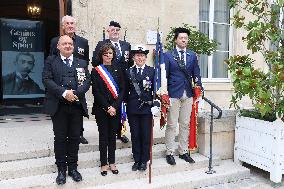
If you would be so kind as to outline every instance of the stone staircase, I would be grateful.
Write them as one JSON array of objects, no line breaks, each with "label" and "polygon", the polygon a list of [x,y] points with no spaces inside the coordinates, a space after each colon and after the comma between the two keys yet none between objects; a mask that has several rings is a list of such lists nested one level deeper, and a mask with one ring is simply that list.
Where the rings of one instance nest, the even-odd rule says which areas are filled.
[{"label": "stone staircase", "polygon": [[[48,134],[48,139],[41,138],[47,144],[32,147],[28,150],[11,150],[11,152],[0,152],[0,189],[10,189],[27,188],[31,189],[38,188],[44,188],[48,189],[57,188],[80,188],[109,189],[114,188],[118,189],[135,188],[154,188],[158,189],[171,188],[197,188],[231,182],[250,177],[250,170],[232,162],[232,160],[222,160],[217,157],[213,158],[213,164],[216,174],[207,174],[204,172],[208,170],[208,158],[198,153],[191,154],[196,163],[192,164],[187,163],[176,156],[177,165],[171,166],[166,163],[165,156],[164,133],[157,128],[154,129],[155,142],[153,148],[152,183],[148,183],[148,169],[144,172],[137,171],[133,172],[131,169],[133,162],[131,150],[131,143],[127,144],[123,144],[117,140],[116,162],[119,170],[119,175],[114,175],[109,171],[105,178],[100,175],[98,143],[98,138],[95,123],[93,120],[84,122],[85,130],[91,134],[87,135],[90,144],[80,146],[78,168],[83,177],[83,181],[79,183],[75,183],[70,177],[67,177],[67,181],[65,185],[61,186],[56,186],[55,179],[57,176],[52,145],[52,129],[50,126],[50,120],[45,120],[44,123],[37,122],[38,125],[42,124],[42,127],[28,127],[25,129],[35,132]],[[31,139],[27,139],[27,144],[36,145]],[[1,127],[0,132],[5,131]]]}]

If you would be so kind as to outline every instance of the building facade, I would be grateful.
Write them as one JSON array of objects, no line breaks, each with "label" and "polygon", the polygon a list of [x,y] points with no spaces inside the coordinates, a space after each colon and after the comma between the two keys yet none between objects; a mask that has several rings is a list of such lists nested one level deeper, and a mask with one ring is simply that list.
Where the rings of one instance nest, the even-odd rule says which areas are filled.
[{"label": "building facade", "polygon": [[[224,60],[228,58],[231,54],[240,53],[244,52],[244,48],[241,42],[242,33],[237,33],[230,25],[230,16],[233,12],[228,5],[228,0],[195,0],[191,1],[177,0],[157,0],[153,1],[149,0],[123,0],[119,1],[113,0],[106,1],[92,0],[72,0],[72,14],[77,18],[78,32],[81,35],[89,39],[90,49],[94,49],[97,42],[102,39],[103,33],[103,28],[108,26],[109,21],[114,20],[119,22],[122,26],[122,35],[127,29],[126,36],[126,40],[132,44],[145,43],[150,50],[156,47],[151,44],[147,44],[147,32],[150,30],[155,31],[157,28],[159,17],[160,29],[163,33],[162,41],[165,42],[165,38],[171,27],[175,27],[180,26],[184,23],[197,27],[202,32],[206,33],[210,39],[216,40],[219,44],[217,50],[212,56],[200,55],[199,59],[204,87],[206,92],[205,95],[218,105],[224,109],[228,109],[230,104],[230,98],[232,94],[232,84]],[[153,64],[150,60],[148,63]]]}]

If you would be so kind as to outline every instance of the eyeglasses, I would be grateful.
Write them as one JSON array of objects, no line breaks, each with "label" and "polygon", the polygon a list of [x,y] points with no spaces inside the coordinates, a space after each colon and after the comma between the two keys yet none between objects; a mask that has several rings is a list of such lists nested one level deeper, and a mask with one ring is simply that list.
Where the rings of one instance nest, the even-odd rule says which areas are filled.
[{"label": "eyeglasses", "polygon": [[119,32],[120,30],[120,28],[118,28],[116,29],[114,28],[109,30],[112,32]]},{"label": "eyeglasses", "polygon": [[105,52],[107,53],[103,53],[103,56],[113,55],[113,52]]}]

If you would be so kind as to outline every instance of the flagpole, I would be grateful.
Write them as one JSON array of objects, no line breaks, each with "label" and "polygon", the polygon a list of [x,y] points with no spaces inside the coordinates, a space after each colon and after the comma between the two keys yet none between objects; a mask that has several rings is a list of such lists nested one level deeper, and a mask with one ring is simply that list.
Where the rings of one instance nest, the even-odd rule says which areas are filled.
[{"label": "flagpole", "polygon": [[[152,151],[154,139],[153,138],[153,132],[154,122],[154,118],[152,114],[152,122],[150,144],[150,155],[149,172],[149,184],[151,184],[152,180]],[[159,37],[159,18],[158,16],[158,20],[157,35],[156,49],[155,54],[155,73],[157,69],[157,65],[159,60],[159,48],[160,44]],[[153,101],[156,100],[156,96],[157,82],[157,77],[155,74],[154,81],[154,86]]]},{"label": "flagpole", "polygon": [[126,41],[127,31],[127,26],[125,29],[124,35],[123,39],[124,37],[124,41]]},{"label": "flagpole", "polygon": [[103,42],[105,39],[105,27],[103,27]]}]

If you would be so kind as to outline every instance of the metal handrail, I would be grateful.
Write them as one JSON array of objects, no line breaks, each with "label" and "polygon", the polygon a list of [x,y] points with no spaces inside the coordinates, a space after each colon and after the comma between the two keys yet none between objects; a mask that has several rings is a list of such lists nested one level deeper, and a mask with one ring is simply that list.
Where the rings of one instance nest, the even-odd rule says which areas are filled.
[{"label": "metal handrail", "polygon": [[[210,123],[210,147],[209,162],[208,171],[207,171],[204,173],[211,174],[215,173],[217,172],[213,170],[212,163],[212,142],[213,126],[213,119],[220,119],[222,116],[222,111],[220,107],[219,107],[210,100],[204,96],[202,97],[211,107],[211,111],[210,118],[211,116]],[[219,112],[218,116],[214,118],[213,112],[213,108],[214,108]]]}]

